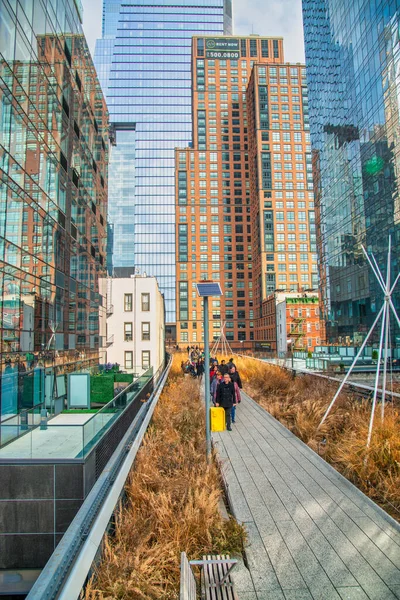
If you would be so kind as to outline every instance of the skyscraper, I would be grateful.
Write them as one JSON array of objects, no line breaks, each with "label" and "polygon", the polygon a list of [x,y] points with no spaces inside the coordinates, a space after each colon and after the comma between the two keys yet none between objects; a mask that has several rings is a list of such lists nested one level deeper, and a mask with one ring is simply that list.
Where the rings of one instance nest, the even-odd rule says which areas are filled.
[{"label": "skyscraper", "polygon": [[110,167],[109,219],[113,226],[113,266],[135,266],[149,274],[157,277],[166,301],[167,323],[175,323],[175,219],[174,196],[174,147],[189,145],[192,136],[191,113],[191,78],[190,65],[191,37],[202,32],[213,34],[231,33],[232,23],[231,0],[186,0],[151,3],[140,1],[133,3],[120,0],[104,0],[102,38],[96,43],[95,62],[104,93],[106,97],[115,134],[116,152],[112,153]]},{"label": "skyscraper", "polygon": [[224,37],[198,36],[193,39],[193,118],[194,124],[193,147],[176,150],[177,288],[177,341],[183,344],[201,342],[201,304],[195,293],[195,282],[204,279],[219,281],[225,295],[212,300],[211,337],[218,338],[223,326],[227,340],[236,347],[253,348],[257,342],[265,339],[265,320],[262,309],[265,298],[276,290],[299,292],[317,287],[316,270],[313,193],[304,66],[284,63],[283,40],[252,35],[247,37]]},{"label": "skyscraper", "polygon": [[[400,1],[375,3],[369,0],[347,3],[336,0],[303,0],[304,26],[316,203],[319,261],[324,314],[327,325],[327,340],[344,343],[361,341],[370,327],[381,304],[382,292],[363,255],[362,245],[373,251],[381,268],[385,266],[389,233],[392,237],[392,273],[397,274],[400,264],[400,236],[399,167],[400,145],[399,129],[400,97],[399,69],[400,65],[399,43]],[[400,302],[400,289],[398,285],[394,300],[398,310]]]},{"label": "skyscraper", "polygon": [[[55,401],[63,401],[65,393],[65,373],[99,364],[99,313],[102,309],[97,278],[105,272],[106,258],[105,235],[107,204],[108,116],[105,102],[83,33],[76,3],[72,0],[60,2],[56,14],[39,1],[16,4],[0,0],[0,176],[0,210],[1,416],[12,418],[23,409],[39,410],[45,407],[54,412]],[[3,420],[2,434],[8,430]],[[59,389],[54,382],[56,373]]]}]

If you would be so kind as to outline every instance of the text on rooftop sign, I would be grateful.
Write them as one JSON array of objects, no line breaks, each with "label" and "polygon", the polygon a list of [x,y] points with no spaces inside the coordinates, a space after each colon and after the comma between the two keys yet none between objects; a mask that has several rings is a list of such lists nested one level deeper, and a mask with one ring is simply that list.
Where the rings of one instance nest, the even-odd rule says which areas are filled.
[{"label": "text on rooftop sign", "polygon": [[208,38],[205,43],[206,49],[206,58],[213,59],[239,59],[239,39],[223,38]]}]

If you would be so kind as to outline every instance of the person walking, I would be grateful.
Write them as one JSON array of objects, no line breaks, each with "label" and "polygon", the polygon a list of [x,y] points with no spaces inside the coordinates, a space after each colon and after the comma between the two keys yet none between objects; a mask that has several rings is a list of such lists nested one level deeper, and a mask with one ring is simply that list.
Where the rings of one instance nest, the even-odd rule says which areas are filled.
[{"label": "person walking", "polygon": [[232,431],[231,424],[231,410],[233,406],[236,406],[236,398],[234,384],[231,380],[228,372],[223,375],[223,380],[218,384],[216,396],[216,406],[219,407],[220,406],[224,408],[225,412],[226,426],[228,431]]},{"label": "person walking", "polygon": [[232,381],[237,383],[238,387],[241,389],[243,388],[240,376],[238,371],[237,371],[235,366],[232,366],[229,371],[230,375]]},{"label": "person walking", "polygon": [[214,378],[219,370],[217,365],[214,365],[210,370],[209,376],[210,378],[210,384]]},{"label": "person walking", "polygon": [[216,402],[216,398],[217,390],[218,386],[222,380],[222,375],[220,371],[217,371],[211,382],[210,387],[210,392],[211,400],[214,406],[215,406]]},{"label": "person walking", "polygon": [[219,366],[219,368],[223,375],[226,373],[229,373],[228,367],[225,362],[225,360],[221,360],[221,362]]},{"label": "person walking", "polygon": [[231,411],[231,419],[232,423],[236,423],[236,409],[237,405],[241,402],[241,399],[240,390],[237,383],[233,382],[235,394],[235,398],[236,404],[233,405]]},{"label": "person walking", "polygon": [[230,358],[229,359],[227,365],[229,370],[229,372],[232,367],[236,367],[235,363],[233,361],[233,357],[232,357]]},{"label": "person walking", "polygon": [[196,367],[197,375],[197,376],[201,382],[203,374],[204,374],[204,363],[203,359],[199,358],[197,364],[197,369]]}]

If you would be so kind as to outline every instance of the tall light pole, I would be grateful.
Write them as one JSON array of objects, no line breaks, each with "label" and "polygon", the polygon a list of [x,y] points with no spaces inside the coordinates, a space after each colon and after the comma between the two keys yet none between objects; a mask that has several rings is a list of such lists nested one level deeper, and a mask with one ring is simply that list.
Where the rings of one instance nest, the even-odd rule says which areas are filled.
[{"label": "tall light pole", "polygon": [[210,373],[209,356],[210,352],[209,345],[209,325],[208,302],[208,298],[211,296],[223,296],[219,283],[209,282],[204,282],[196,284],[198,295],[203,298],[204,324],[204,343],[205,365],[205,411],[206,433],[206,452],[207,462],[210,462],[211,450],[210,414]]}]

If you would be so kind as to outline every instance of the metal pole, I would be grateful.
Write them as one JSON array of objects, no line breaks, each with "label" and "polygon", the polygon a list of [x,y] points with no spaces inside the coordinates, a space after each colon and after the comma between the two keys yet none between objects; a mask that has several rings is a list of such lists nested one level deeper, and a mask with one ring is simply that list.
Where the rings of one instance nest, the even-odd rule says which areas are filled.
[{"label": "metal pole", "polygon": [[357,361],[361,355],[366,345],[371,334],[379,320],[384,310],[385,304],[384,302],[375,320],[362,344],[349,370],[344,378],[341,383],[334,397],[324,415],[317,429],[318,430],[324,422],[331,410],[335,402],[344,386],[352,371]]},{"label": "metal pole", "polygon": [[382,388],[381,411],[381,418],[383,422],[384,416],[385,406],[386,384],[387,371],[388,351],[388,344],[390,321],[390,307],[388,301],[388,295],[390,294],[391,278],[391,237],[389,234],[388,247],[387,270],[386,284],[385,307],[384,319],[385,325],[384,357],[384,362],[383,379]]},{"label": "metal pole", "polygon": [[[389,340],[390,318],[390,307],[387,301],[385,300],[386,317],[385,324],[385,338],[384,361],[383,379],[382,388],[381,411],[381,416],[382,422],[384,418],[385,404],[386,389],[387,373],[387,368],[389,345]],[[384,317],[385,319],[385,312]]]},{"label": "metal pole", "polygon": [[378,357],[378,361],[376,374],[375,381],[375,385],[372,404],[372,408],[369,427],[367,443],[367,449],[370,445],[375,411],[379,384],[380,367],[382,356],[384,335],[385,333],[385,320],[387,308],[387,303],[385,298],[383,317],[382,316],[382,321],[380,339]]},{"label": "metal pole", "polygon": [[205,363],[205,402],[206,420],[205,418],[206,426],[206,452],[207,462],[210,462],[211,448],[210,419],[210,377],[209,354],[209,326],[208,303],[208,298],[206,295],[203,299],[204,319],[204,341]]}]

